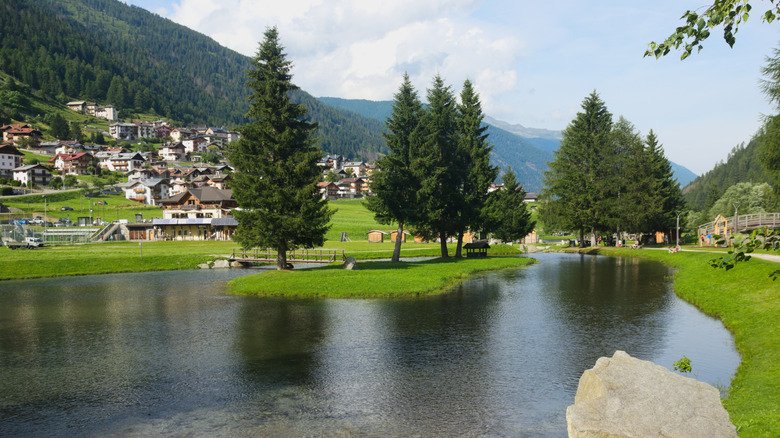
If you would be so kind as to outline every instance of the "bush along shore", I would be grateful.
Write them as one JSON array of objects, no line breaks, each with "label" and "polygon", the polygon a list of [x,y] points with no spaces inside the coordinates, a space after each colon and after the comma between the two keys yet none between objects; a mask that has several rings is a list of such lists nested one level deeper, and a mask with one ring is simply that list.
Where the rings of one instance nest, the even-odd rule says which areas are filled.
[{"label": "bush along shore", "polygon": [[535,263],[534,259],[518,257],[490,257],[469,259],[439,258],[425,261],[411,262],[396,262],[378,261],[362,263],[354,270],[343,269],[343,264],[338,263],[317,269],[290,271],[273,271],[233,279],[230,283],[231,293],[240,294],[271,296],[357,298],[382,297],[410,297],[447,292],[451,286],[479,272],[521,267]]},{"label": "bush along shore", "polygon": [[741,263],[729,271],[713,268],[707,262],[719,255],[692,251],[670,253],[666,251],[645,249],[637,250],[608,248],[582,250],[589,254],[638,257],[659,261],[678,269],[674,276],[674,289],[676,294],[708,314],[719,318],[734,335],[741,361],[723,404],[727,410],[741,437],[780,437],[780,322],[780,281],[772,281],[768,274],[778,268],[777,264],[753,258],[748,263]]}]

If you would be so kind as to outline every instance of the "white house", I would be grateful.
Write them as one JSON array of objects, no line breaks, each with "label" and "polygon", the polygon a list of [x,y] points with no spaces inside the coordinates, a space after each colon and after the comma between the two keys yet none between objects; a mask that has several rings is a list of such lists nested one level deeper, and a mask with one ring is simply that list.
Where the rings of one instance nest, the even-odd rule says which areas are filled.
[{"label": "white house", "polygon": [[126,139],[130,140],[134,139],[138,137],[138,130],[136,124],[132,123],[117,122],[110,125],[109,130],[110,136],[116,139]]},{"label": "white house", "polygon": [[185,159],[186,153],[185,148],[183,144],[179,142],[175,143],[169,143],[162,146],[158,150],[158,154],[161,159],[167,161],[181,161]]},{"label": "white house", "polygon": [[98,106],[95,111],[95,117],[102,118],[111,121],[117,121],[118,117],[118,111],[112,106]]},{"label": "white house", "polygon": [[22,186],[31,182],[36,185],[43,186],[48,185],[51,179],[51,172],[46,168],[40,164],[36,164],[32,165],[22,166],[13,170],[13,179],[21,182]]},{"label": "white house", "polygon": [[134,152],[125,153],[121,152],[99,152],[94,155],[99,160],[99,164],[101,168],[111,171],[126,172],[142,167],[146,161],[140,153]]},{"label": "white house", "polygon": [[130,200],[150,205],[157,205],[160,201],[168,198],[170,191],[169,179],[159,178],[152,179],[145,179],[129,181],[122,186],[125,193],[125,197]]},{"label": "white house", "polygon": [[9,179],[13,177],[12,172],[15,169],[21,166],[23,161],[23,155],[14,145],[0,145],[0,176]]}]

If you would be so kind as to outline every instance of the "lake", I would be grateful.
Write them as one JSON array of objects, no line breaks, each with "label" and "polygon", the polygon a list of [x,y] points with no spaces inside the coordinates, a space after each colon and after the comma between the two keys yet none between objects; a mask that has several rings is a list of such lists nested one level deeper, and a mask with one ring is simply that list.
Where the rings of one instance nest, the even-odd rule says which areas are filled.
[{"label": "lake", "polygon": [[539,265],[481,275],[456,286],[451,293],[415,299],[284,299],[226,295],[226,281],[254,270],[215,270],[162,272],[0,282],[0,436],[353,436],[566,436],[565,408],[572,403],[580,375],[600,358],[621,350],[669,368],[685,354],[699,379],[726,389],[739,362],[731,334],[719,323],[673,295],[670,269],[658,263],[634,259],[562,254],[538,254]]}]

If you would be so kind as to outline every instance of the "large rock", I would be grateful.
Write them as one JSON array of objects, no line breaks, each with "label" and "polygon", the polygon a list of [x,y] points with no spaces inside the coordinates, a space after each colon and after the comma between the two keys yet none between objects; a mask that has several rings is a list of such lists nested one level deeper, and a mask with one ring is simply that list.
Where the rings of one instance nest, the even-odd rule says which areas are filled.
[{"label": "large rock", "polygon": [[710,385],[672,372],[661,366],[634,358],[622,351],[617,351],[612,358],[604,357],[598,359],[594,368],[585,371],[580,379],[574,405],[569,406],[566,413],[569,437],[608,438],[629,437],[737,437],[736,429],[721,403],[719,391]]},{"label": "large rock", "polygon": [[229,260],[223,259],[217,259],[219,260],[215,260],[212,267],[215,269],[226,269],[230,267],[230,264]]},{"label": "large rock", "polygon": [[343,265],[344,269],[351,270],[356,270],[357,268],[357,263],[354,257],[350,256],[348,257],[347,257]]}]

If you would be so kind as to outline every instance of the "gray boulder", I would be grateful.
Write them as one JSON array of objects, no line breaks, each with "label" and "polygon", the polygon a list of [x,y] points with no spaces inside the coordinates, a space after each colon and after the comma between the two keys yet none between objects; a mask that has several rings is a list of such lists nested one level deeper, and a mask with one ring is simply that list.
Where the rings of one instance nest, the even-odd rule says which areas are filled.
[{"label": "gray boulder", "polygon": [[225,269],[230,267],[230,264],[229,260],[223,259],[219,259],[214,261],[213,266],[214,269]]},{"label": "gray boulder", "polygon": [[352,258],[351,256],[347,257],[345,262],[344,263],[344,269],[351,270],[356,270],[357,268],[357,263],[353,256]]},{"label": "gray boulder", "polygon": [[661,366],[634,358],[622,351],[617,351],[612,358],[604,357],[598,359],[594,368],[585,371],[580,379],[574,405],[568,406],[566,414],[569,437],[609,438],[628,437],[737,437],[736,429],[721,403],[719,391],[710,385],[672,372]]}]

